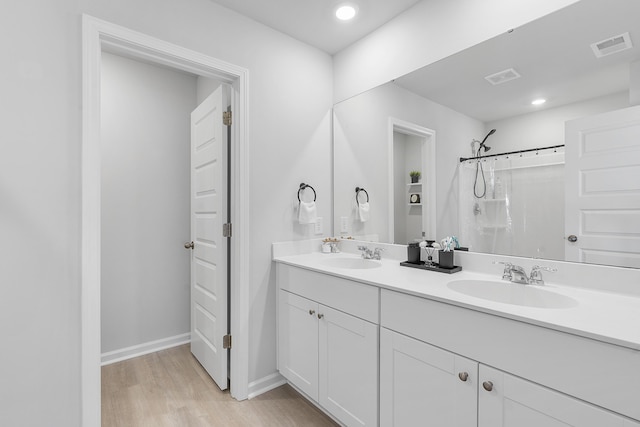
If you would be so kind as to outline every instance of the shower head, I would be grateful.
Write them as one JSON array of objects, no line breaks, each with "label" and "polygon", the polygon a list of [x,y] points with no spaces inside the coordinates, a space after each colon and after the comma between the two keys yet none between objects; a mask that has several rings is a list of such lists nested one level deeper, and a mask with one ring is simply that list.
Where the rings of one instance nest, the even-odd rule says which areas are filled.
[{"label": "shower head", "polygon": [[484,149],[485,152],[489,151],[491,148],[491,147],[485,145],[485,142],[489,136],[496,132],[496,129],[493,129],[489,131],[489,132],[484,138],[480,144],[478,150],[479,151],[480,149]]}]

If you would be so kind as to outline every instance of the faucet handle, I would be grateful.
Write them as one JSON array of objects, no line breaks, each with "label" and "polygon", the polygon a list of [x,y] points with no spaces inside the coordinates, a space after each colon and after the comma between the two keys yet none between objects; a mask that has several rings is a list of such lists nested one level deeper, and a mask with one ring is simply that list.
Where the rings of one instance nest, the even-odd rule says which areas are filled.
[{"label": "faucet handle", "polygon": [[546,267],[544,266],[534,265],[531,271],[529,281],[530,284],[540,285],[544,285],[544,281],[542,275],[542,271],[551,272],[556,272],[557,270],[556,268]]},{"label": "faucet handle", "polygon": [[370,249],[366,246],[362,245],[359,245],[357,249],[360,251],[361,251],[361,256],[363,259],[367,259],[368,258],[370,253],[371,253]]},{"label": "faucet handle", "polygon": [[514,267],[513,263],[507,262],[497,261],[493,261],[493,264],[500,264],[504,265],[504,269],[502,279],[511,281],[511,273]]}]

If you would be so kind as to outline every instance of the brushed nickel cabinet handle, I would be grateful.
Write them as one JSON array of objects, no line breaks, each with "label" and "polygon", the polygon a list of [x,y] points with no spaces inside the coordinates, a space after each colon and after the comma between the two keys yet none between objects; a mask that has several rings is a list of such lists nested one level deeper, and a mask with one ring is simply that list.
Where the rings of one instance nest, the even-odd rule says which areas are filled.
[{"label": "brushed nickel cabinet handle", "polygon": [[194,249],[194,242],[185,242],[184,244],[184,248],[187,249]]},{"label": "brushed nickel cabinet handle", "polygon": [[486,391],[492,391],[493,389],[493,383],[490,381],[486,381],[482,383],[483,387]]},{"label": "brushed nickel cabinet handle", "polygon": [[466,372],[460,372],[458,375],[459,379],[464,382],[466,382],[468,379],[469,374]]}]

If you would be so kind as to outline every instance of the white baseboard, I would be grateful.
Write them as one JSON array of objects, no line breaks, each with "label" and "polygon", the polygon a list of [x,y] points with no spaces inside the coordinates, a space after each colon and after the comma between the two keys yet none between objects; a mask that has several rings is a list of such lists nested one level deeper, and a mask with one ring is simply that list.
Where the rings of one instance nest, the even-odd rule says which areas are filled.
[{"label": "white baseboard", "polygon": [[185,344],[190,342],[190,333],[186,333],[184,334],[178,335],[133,346],[104,353],[101,354],[101,365],[103,366],[151,353]]},{"label": "white baseboard", "polygon": [[248,399],[251,399],[282,385],[286,383],[286,379],[277,372],[272,374],[255,381],[249,383],[248,388]]}]

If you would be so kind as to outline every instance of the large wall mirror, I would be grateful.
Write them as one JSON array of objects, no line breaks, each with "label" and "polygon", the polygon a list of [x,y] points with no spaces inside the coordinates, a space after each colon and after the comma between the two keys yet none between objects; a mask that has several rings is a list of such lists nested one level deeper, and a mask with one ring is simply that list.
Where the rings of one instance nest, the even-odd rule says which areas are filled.
[{"label": "large wall mirror", "polygon": [[[352,236],[366,240],[404,244],[424,238],[436,240],[455,234],[463,246],[478,252],[604,264],[640,268],[640,139],[635,132],[640,132],[640,6],[638,0],[582,0],[559,11],[334,105],[334,235]],[[587,141],[574,138],[590,118],[623,111],[628,130],[600,133]],[[607,173],[586,172],[571,162],[584,147],[613,150],[617,161],[601,166]],[[622,205],[617,211],[596,210],[572,212],[588,186],[600,197],[600,203]],[[598,238],[608,241],[600,249],[574,254],[579,244]],[[366,199],[359,200],[354,189],[366,188]],[[411,171],[420,171],[419,182],[411,182]],[[546,99],[545,103],[534,105],[536,99]]]}]

